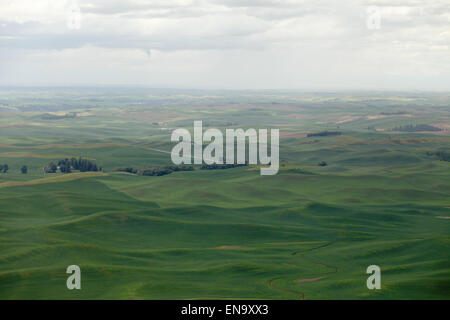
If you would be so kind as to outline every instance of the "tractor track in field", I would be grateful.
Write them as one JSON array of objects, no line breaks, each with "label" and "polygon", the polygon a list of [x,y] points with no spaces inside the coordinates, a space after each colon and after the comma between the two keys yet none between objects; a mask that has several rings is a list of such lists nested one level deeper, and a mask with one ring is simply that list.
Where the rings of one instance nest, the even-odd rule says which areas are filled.
[{"label": "tractor track in field", "polygon": [[[310,282],[319,280],[324,278],[323,275],[332,274],[339,272],[339,267],[332,266],[322,263],[317,262],[306,258],[302,257],[300,258],[312,264],[320,266],[327,268],[332,269],[332,271],[318,274],[314,277],[307,278],[303,279],[293,280],[296,282]],[[305,292],[280,287],[274,283],[277,280],[281,279],[281,277],[269,279],[268,283],[269,287],[289,293],[295,294],[299,296],[301,300],[305,300]],[[290,254],[295,257],[297,254],[302,253],[318,250],[331,245],[336,242],[330,242],[320,246],[299,251],[295,251]]]},{"label": "tractor track in field", "polygon": [[286,292],[295,294],[300,296],[301,298],[299,299],[304,300],[305,300],[305,294],[302,292],[301,292],[294,290],[284,288],[280,287],[279,287],[273,283],[276,279],[277,280],[281,278],[276,278],[269,280],[269,282],[268,283],[270,287],[274,289],[279,290]]}]

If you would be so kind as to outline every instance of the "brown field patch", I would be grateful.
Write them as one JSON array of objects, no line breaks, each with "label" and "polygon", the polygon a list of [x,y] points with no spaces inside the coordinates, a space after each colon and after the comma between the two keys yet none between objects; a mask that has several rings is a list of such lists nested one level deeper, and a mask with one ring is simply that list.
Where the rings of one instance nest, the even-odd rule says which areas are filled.
[{"label": "brown field patch", "polygon": [[89,149],[109,147],[118,146],[129,146],[129,144],[121,143],[108,143],[104,142],[106,143],[101,143],[79,144],[43,144],[32,146],[34,145],[20,146],[12,145],[0,144],[0,148],[19,149],[82,149],[86,148]]},{"label": "brown field patch", "polygon": [[84,178],[94,177],[101,176],[107,176],[107,174],[100,172],[85,172],[81,173],[61,174],[60,175],[44,178],[36,179],[28,181],[22,182],[6,182],[0,183],[0,188],[20,186],[28,186],[41,184],[48,183],[62,182],[76,180]]},{"label": "brown field patch", "polygon": [[302,279],[296,280],[294,280],[292,281],[298,283],[303,282],[310,282],[319,280],[325,278],[323,277],[317,277],[315,278]]},{"label": "brown field patch", "polygon": [[300,144],[311,144],[320,142],[320,140],[318,139],[314,139],[316,140],[306,140],[305,142],[305,140],[301,142],[298,143]]},{"label": "brown field patch", "polygon": [[378,115],[372,115],[366,116],[366,119],[370,120],[385,119],[383,118],[394,117],[403,117],[410,118],[414,116],[411,114],[380,114]]},{"label": "brown field patch", "polygon": [[[170,111],[162,110],[158,112],[154,111],[142,110],[132,110],[125,113],[132,119],[139,121],[147,121],[152,123],[155,122],[163,122],[174,121],[184,119],[182,114]],[[186,118],[186,115],[183,116]]]},{"label": "brown field patch", "polygon": [[360,116],[344,116],[342,117],[341,117],[335,120],[334,123],[338,124],[345,123],[357,120],[361,118]]},{"label": "brown field patch", "polygon": [[222,245],[224,246],[219,246],[214,248],[214,249],[223,250],[229,250],[242,249],[246,249],[249,247],[242,246],[232,245],[234,246],[230,245]]},{"label": "brown field patch", "polygon": [[340,116],[342,117],[334,118],[327,120],[315,122],[317,124],[326,124],[330,123],[339,124],[345,123],[357,120],[363,118],[360,116]]},{"label": "brown field patch", "polygon": [[445,131],[449,131],[450,129],[450,119],[448,119],[447,118],[448,122],[444,122],[433,124],[432,125]]},{"label": "brown field patch", "polygon": [[23,124],[9,124],[5,125],[0,125],[0,128],[8,128],[23,127],[29,126],[31,125]]},{"label": "brown field patch", "polygon": [[79,112],[81,113],[77,113],[76,116],[79,117],[87,117],[92,115],[92,113],[88,112]]},{"label": "brown field patch", "polygon": [[312,115],[307,115],[296,113],[291,113],[289,114],[283,115],[283,117],[287,117],[287,118],[299,120],[304,119],[313,119],[316,117]]},{"label": "brown field patch", "polygon": [[66,158],[70,158],[70,156],[64,155],[55,155],[49,154],[47,155],[39,154],[32,152],[3,152],[5,153],[0,153],[0,158],[36,158],[45,159]]},{"label": "brown field patch", "polygon": [[396,135],[413,133],[424,134],[443,135],[450,135],[450,130],[446,131],[445,130],[441,131],[429,131],[411,132],[392,131],[383,131],[381,129],[376,131],[381,131],[382,133]]},{"label": "brown field patch", "polygon": [[314,244],[323,243],[323,241],[305,241],[303,242],[274,242],[264,243],[267,245],[295,245],[310,244]]},{"label": "brown field patch", "polygon": [[277,124],[271,124],[268,126],[276,128],[279,127],[295,127],[298,125],[294,123],[290,124],[279,124],[275,123]]},{"label": "brown field patch", "polygon": [[366,117],[369,120],[373,120],[382,119],[387,117],[387,115],[370,115]]}]

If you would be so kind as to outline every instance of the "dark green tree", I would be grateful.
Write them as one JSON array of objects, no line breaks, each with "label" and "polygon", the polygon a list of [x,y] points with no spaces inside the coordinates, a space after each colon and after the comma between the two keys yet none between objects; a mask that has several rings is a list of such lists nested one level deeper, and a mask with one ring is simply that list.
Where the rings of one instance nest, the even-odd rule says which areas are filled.
[{"label": "dark green tree", "polygon": [[57,165],[52,162],[51,162],[44,168],[44,172],[47,173],[56,173],[57,169]]},{"label": "dark green tree", "polygon": [[23,174],[27,174],[28,170],[27,166],[25,165],[24,164],[21,168],[21,173]]}]

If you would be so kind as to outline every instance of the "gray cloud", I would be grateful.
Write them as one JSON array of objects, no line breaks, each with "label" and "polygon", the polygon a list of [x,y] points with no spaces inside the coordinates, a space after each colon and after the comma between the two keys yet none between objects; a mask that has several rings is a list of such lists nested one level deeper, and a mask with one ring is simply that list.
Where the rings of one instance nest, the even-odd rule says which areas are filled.
[{"label": "gray cloud", "polygon": [[[259,1],[243,0],[156,0],[150,1],[88,0],[52,2],[37,0],[4,1],[0,6],[0,46],[3,51],[0,66],[0,84],[28,84],[37,80],[52,83],[60,81],[59,70],[66,70],[73,75],[64,81],[82,84],[84,76],[98,83],[132,83],[152,85],[235,87],[263,88],[332,87],[376,88],[388,85],[395,89],[434,88],[446,88],[450,78],[449,56],[450,38],[450,4],[444,0],[422,1],[417,0],[381,1],[351,0],[337,3],[333,0],[263,0]],[[381,29],[373,30],[367,28],[367,6],[378,6],[381,16]],[[70,5],[76,3],[81,11],[81,25],[79,29],[70,29],[67,25]],[[44,77],[35,75],[44,65],[47,71]]]}]

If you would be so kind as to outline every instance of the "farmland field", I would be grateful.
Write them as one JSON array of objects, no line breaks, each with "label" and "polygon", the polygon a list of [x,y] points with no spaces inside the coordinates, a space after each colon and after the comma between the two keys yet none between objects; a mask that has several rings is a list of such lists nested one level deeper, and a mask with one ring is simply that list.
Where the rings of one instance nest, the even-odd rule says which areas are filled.
[{"label": "farmland field", "polygon": [[[307,93],[288,91],[206,91],[139,89],[5,89],[0,89],[0,165],[8,164],[9,171],[0,173],[0,299],[450,299],[450,93],[363,92]],[[117,170],[126,167],[141,168],[171,165],[171,132],[176,128],[192,129],[195,120],[202,120],[204,128],[280,129],[280,168],[277,175],[261,177],[258,165],[252,165],[221,170],[205,170],[181,171],[161,176],[145,176]],[[48,173],[43,169],[51,162],[80,157],[96,163],[103,169],[94,172]],[[66,268],[70,265],[79,265],[82,273],[82,290],[66,290]],[[371,265],[381,266],[382,290],[368,290],[366,268]],[[314,135],[321,132],[339,132],[339,135]]]}]

